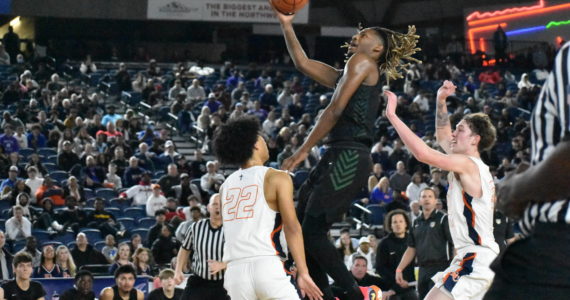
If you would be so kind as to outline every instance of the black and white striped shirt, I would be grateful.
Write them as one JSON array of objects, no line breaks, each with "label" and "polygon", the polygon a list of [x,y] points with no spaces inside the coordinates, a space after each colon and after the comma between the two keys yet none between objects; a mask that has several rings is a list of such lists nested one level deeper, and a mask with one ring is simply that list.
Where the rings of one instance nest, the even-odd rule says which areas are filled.
[{"label": "black and white striped shirt", "polygon": [[[531,164],[534,165],[538,164],[547,158],[561,141],[570,138],[570,42],[567,42],[559,51],[555,59],[553,71],[552,69],[542,89],[531,119],[532,138],[531,159]],[[570,223],[569,199],[565,199],[552,202],[534,203],[527,208],[519,224],[523,234],[527,235],[530,233],[536,222],[553,223],[561,222]]]},{"label": "black and white striped shirt", "polygon": [[224,275],[220,272],[213,276],[209,274],[208,264],[208,260],[222,261],[223,256],[224,238],[224,234],[221,225],[218,229],[212,227],[209,219],[204,219],[194,223],[189,227],[187,235],[182,246],[184,249],[192,252],[192,270],[195,275],[207,280],[222,280]]}]

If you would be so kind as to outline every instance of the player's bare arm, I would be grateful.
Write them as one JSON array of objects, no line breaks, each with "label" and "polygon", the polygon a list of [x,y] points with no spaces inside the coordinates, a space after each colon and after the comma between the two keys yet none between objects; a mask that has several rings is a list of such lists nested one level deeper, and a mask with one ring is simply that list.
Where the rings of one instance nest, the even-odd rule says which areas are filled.
[{"label": "player's bare arm", "polygon": [[447,106],[446,101],[447,97],[455,93],[456,86],[451,82],[446,80],[443,84],[439,89],[437,93],[436,102],[436,121],[435,119],[436,137],[437,143],[441,146],[445,153],[450,153],[450,142],[452,137],[452,133],[450,121],[448,114]]},{"label": "player's bare arm", "polygon": [[304,244],[301,226],[296,215],[293,199],[293,185],[292,180],[288,173],[281,171],[270,169],[266,175],[264,192],[270,208],[280,212],[283,224],[283,229],[287,242],[289,248],[292,254],[297,270],[297,283],[304,296],[306,295],[311,299],[322,299],[322,293],[310,277],[306,262]]},{"label": "player's bare arm", "polygon": [[516,174],[511,174],[502,182],[497,186],[497,195],[499,206],[509,217],[517,218],[520,217],[530,201],[549,202],[569,197],[568,190],[568,186],[570,186],[570,158],[570,140],[566,140],[558,144],[550,156],[540,163],[527,169],[526,171]]},{"label": "player's bare arm", "polygon": [[461,154],[445,154],[431,148],[412,131],[407,126],[396,114],[397,98],[395,94],[389,91],[384,92],[388,98],[388,102],[386,110],[386,116],[404,143],[417,160],[426,164],[440,168],[457,174],[466,192],[473,197],[480,197],[482,194],[481,181],[477,165],[465,155]]},{"label": "player's bare arm", "polygon": [[350,99],[361,84],[370,77],[374,76],[378,81],[378,70],[377,63],[365,55],[357,53],[350,58],[346,64],[344,73],[334,93],[330,104],[326,107],[305,141],[301,147],[289,158],[284,161],[282,165],[282,169],[291,171],[301,162],[305,159],[312,148],[314,146],[329,133],[341,116]]},{"label": "player's bare arm", "polygon": [[342,71],[334,68],[328,64],[308,58],[296,36],[292,23],[294,15],[285,15],[274,9],[275,12],[281,24],[281,27],[284,34],[288,52],[293,61],[296,68],[309,77],[323,85],[330,88],[334,88],[336,82]]}]

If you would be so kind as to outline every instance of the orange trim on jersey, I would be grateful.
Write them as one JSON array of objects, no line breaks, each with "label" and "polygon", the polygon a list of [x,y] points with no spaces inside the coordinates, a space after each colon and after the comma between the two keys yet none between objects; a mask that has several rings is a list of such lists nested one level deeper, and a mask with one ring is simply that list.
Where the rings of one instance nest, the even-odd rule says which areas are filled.
[{"label": "orange trim on jersey", "polygon": [[275,245],[274,238],[275,234],[276,234],[282,230],[283,224],[281,224],[271,232],[270,236],[271,242],[272,245],[275,250],[276,255],[280,255],[279,251],[277,250]]},{"label": "orange trim on jersey", "polygon": [[475,213],[470,204],[468,203],[467,198],[465,192],[463,192],[463,201],[465,206],[471,211],[472,217],[472,227],[475,227],[476,222]]},{"label": "orange trim on jersey", "polygon": [[460,264],[460,267],[455,271],[448,272],[444,277],[443,280],[444,284],[447,281],[448,277],[452,275],[453,273],[455,274],[459,274],[459,272],[463,270],[465,262],[469,261],[470,260],[474,260],[477,254],[475,252],[474,254],[468,257],[463,258]]},{"label": "orange trim on jersey", "polygon": [[[222,205],[222,216],[224,222],[229,222],[238,219],[248,219],[254,217],[254,211],[252,208],[256,203],[259,192],[259,187],[256,183],[252,185],[249,185],[242,188],[237,187],[228,189],[225,193]],[[245,205],[242,205],[244,201],[246,202]]]}]

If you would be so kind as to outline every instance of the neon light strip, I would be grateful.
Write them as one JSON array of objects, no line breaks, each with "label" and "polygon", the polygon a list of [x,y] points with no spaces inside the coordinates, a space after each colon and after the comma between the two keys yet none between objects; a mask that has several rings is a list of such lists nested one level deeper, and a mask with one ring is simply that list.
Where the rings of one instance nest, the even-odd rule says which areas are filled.
[{"label": "neon light strip", "polygon": [[570,20],[566,20],[568,21],[562,21],[556,22],[558,21],[552,21],[547,24],[546,27],[548,29],[552,27],[554,27],[566,25],[570,25]]},{"label": "neon light strip", "polygon": [[479,27],[473,28],[468,30],[469,43],[472,55],[476,53],[476,50],[474,38],[474,33],[485,31],[494,30],[500,25],[500,26],[504,28],[508,25],[505,23],[501,23],[499,24],[495,24]]},{"label": "neon light strip", "polygon": [[519,12],[532,10],[542,8],[545,6],[544,0],[540,0],[538,4],[533,6],[523,7],[516,7],[508,8],[503,10],[499,10],[494,12],[486,12],[482,13],[478,11],[471,13],[465,20],[470,21],[474,19],[483,19],[507,14]]},{"label": "neon light strip", "polygon": [[510,31],[506,32],[506,35],[509,36],[519,35],[521,34],[539,31],[545,30],[548,27],[544,26],[538,26],[534,27],[526,28]]},{"label": "neon light strip", "polygon": [[479,41],[480,50],[483,52],[487,52],[486,51],[485,41],[484,38],[480,38]]},{"label": "neon light strip", "polygon": [[533,15],[562,10],[570,9],[570,3],[563,4],[539,9],[537,9],[528,11],[520,12],[508,15],[499,16],[475,21],[468,22],[468,26],[472,26],[492,22],[500,20],[504,20],[516,18]]}]

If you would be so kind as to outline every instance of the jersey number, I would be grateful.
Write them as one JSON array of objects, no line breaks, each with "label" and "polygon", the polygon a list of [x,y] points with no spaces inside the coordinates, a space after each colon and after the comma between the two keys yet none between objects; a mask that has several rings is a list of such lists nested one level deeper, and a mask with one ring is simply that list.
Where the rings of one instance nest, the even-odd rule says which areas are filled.
[{"label": "jersey number", "polygon": [[256,202],[258,194],[258,185],[251,185],[243,188],[232,188],[227,191],[222,208],[224,217],[223,221],[225,222],[232,221],[236,219],[245,219],[252,218],[254,215],[253,207]]}]

